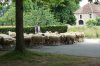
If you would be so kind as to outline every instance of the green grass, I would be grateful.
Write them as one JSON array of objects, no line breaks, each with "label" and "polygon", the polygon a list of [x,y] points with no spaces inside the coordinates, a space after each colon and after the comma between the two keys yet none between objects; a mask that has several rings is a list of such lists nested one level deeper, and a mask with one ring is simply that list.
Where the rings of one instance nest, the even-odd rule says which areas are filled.
[{"label": "green grass", "polygon": [[96,58],[84,57],[73,56],[67,55],[55,54],[51,54],[38,52],[34,52],[26,51],[25,53],[15,52],[7,52],[6,54],[0,55],[0,66],[86,66],[93,65],[94,66],[99,65],[100,66],[100,58]]},{"label": "green grass", "polygon": [[0,58],[6,60],[4,59],[9,60],[26,60],[32,58],[34,56],[43,56],[41,55],[43,54],[34,52],[28,51],[26,51],[22,53],[23,52],[12,51],[10,52],[8,52],[4,53],[3,51],[3,55],[0,56]]},{"label": "green grass", "polygon": [[84,32],[87,39],[88,38],[100,38],[100,26],[92,27],[86,27],[88,26],[80,27],[73,26],[68,28],[68,32]]}]

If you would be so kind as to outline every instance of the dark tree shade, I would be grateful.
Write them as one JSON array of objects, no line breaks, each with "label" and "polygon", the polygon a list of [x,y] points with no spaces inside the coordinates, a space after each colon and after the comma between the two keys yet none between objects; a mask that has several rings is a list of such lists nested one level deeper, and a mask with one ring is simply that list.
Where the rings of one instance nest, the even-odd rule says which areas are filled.
[{"label": "dark tree shade", "polygon": [[16,44],[15,51],[23,52],[25,50],[24,46],[24,42],[23,29],[23,0],[16,0]]}]

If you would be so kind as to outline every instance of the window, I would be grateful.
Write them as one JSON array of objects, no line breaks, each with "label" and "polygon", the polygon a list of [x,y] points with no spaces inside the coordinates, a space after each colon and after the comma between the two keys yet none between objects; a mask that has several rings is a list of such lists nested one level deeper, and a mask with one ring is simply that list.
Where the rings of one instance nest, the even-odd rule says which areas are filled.
[{"label": "window", "polygon": [[89,14],[89,17],[92,18],[92,14]]},{"label": "window", "polygon": [[80,15],[80,19],[82,19],[82,15]]}]

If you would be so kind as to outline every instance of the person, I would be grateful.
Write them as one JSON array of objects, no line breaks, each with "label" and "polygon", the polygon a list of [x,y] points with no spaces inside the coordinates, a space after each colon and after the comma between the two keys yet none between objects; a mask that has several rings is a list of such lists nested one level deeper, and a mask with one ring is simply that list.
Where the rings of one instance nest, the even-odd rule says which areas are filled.
[{"label": "person", "polygon": [[39,33],[40,31],[40,27],[38,23],[35,25],[35,33]]},{"label": "person", "polygon": [[42,32],[40,30],[40,26],[38,24],[38,32]]}]

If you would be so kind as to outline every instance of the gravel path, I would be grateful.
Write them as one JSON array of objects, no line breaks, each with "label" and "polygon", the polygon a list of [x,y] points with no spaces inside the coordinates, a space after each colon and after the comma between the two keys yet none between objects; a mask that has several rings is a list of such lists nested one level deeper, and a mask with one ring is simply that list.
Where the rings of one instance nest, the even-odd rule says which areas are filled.
[{"label": "gravel path", "polygon": [[37,51],[50,53],[63,54],[71,55],[82,56],[96,57],[100,57],[100,40],[98,39],[85,39],[85,41],[84,42],[71,45],[67,45],[55,46],[44,46],[40,48],[30,49],[32,51]]}]

